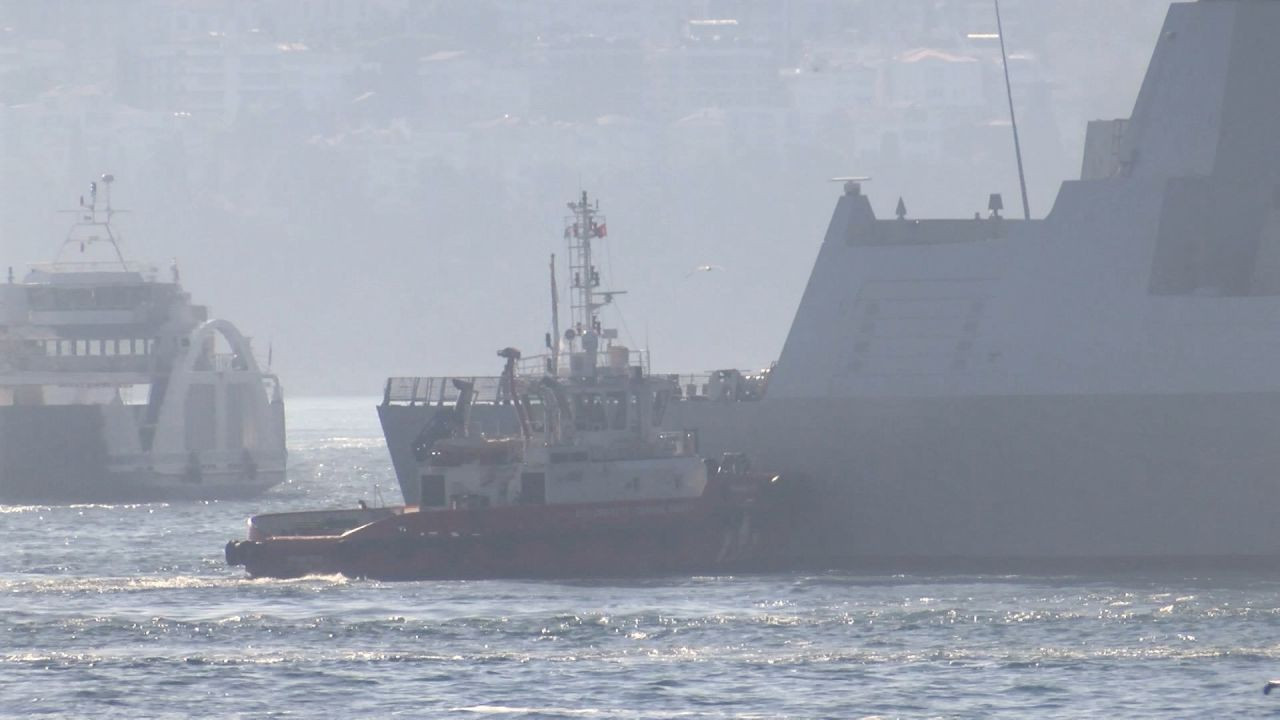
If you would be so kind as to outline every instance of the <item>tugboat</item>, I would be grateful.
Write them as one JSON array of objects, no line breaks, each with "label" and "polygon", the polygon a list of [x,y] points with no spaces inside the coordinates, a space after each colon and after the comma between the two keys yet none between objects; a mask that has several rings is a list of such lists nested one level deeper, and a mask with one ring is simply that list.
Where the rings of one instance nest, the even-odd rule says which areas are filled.
[{"label": "tugboat", "polygon": [[114,177],[108,174],[91,183],[87,200],[82,197],[75,222],[53,262],[34,266],[22,281],[16,281],[11,267],[0,291],[0,502],[43,503],[229,499],[256,495],[283,481],[285,460],[283,392],[276,376],[259,368],[248,339],[226,320],[214,319],[181,288],[176,263],[169,279],[159,279],[157,268],[126,261],[111,222],[116,212],[109,198]]},{"label": "tugboat", "polygon": [[[333,573],[384,580],[508,577],[592,577],[765,569],[790,560],[790,537],[799,519],[799,486],[775,474],[752,472],[743,455],[724,455],[718,462],[698,456],[696,431],[662,431],[663,412],[680,392],[676,380],[648,373],[647,354],[618,345],[616,330],[602,328],[598,313],[619,291],[601,292],[599,275],[591,261],[591,240],[605,237],[606,229],[583,192],[569,227],[573,324],[562,336],[557,329],[548,338],[548,355],[525,359],[514,347],[498,351],[506,363],[498,384],[481,388],[471,379],[453,378],[438,384],[440,410],[415,443],[416,487],[405,488],[407,506],[262,515],[250,518],[249,540],[227,543],[227,563],[245,566],[251,576],[286,577]],[[478,402],[495,403],[511,414],[518,432],[485,436],[471,422],[471,408]],[[553,326],[558,317],[553,261]]]}]

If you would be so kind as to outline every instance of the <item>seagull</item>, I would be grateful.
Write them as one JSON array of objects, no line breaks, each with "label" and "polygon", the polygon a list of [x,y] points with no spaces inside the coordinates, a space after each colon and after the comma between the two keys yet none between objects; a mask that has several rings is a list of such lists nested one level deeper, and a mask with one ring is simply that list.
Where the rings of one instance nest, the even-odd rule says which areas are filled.
[{"label": "seagull", "polygon": [[696,267],[689,271],[685,276],[687,278],[698,272],[710,272],[725,269],[721,266],[712,264],[704,264]]},{"label": "seagull", "polygon": [[1264,685],[1263,692],[1269,695],[1274,688],[1280,687],[1280,680],[1270,680]]}]

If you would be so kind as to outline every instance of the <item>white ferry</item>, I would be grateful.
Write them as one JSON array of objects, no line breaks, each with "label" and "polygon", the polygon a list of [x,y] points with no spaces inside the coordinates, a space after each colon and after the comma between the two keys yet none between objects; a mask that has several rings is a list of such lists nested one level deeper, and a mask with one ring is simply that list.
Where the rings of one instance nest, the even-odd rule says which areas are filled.
[{"label": "white ferry", "polygon": [[248,340],[227,320],[213,319],[182,290],[176,263],[164,279],[156,268],[126,261],[112,225],[111,175],[103,175],[80,202],[76,220],[53,262],[35,266],[18,282],[11,267],[0,291],[0,502],[46,503],[224,499],[256,495],[285,479],[283,392],[276,376],[259,368]]}]

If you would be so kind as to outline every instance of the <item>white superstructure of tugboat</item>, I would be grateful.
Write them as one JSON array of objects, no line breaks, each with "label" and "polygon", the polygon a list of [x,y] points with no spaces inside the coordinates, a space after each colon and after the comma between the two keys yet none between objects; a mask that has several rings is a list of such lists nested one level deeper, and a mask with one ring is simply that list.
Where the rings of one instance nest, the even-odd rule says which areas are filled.
[{"label": "white superstructure of tugboat", "polygon": [[606,222],[584,192],[579,200],[568,204],[573,214],[565,224],[569,248],[570,326],[561,334],[559,326],[559,304],[552,261],[552,332],[547,339],[547,354],[525,359],[512,347],[498,352],[507,362],[499,384],[486,389],[498,404],[508,408],[516,426],[509,434],[484,434],[471,427],[471,409],[479,391],[473,378],[439,378],[436,382],[452,403],[452,409],[418,438],[415,448],[417,488],[407,488],[406,497],[426,508],[464,501],[492,505],[532,502],[543,504],[698,497],[706,486],[706,467],[696,453],[695,435],[679,431],[661,431],[663,415],[681,389],[673,378],[649,374],[646,352],[632,350],[619,342],[617,329],[603,327],[600,313],[621,291],[601,291],[601,277],[592,256],[592,240],[606,236]]},{"label": "white superstructure of tugboat", "polygon": [[248,340],[229,321],[209,318],[206,307],[192,304],[180,284],[176,265],[163,278],[156,268],[125,260],[112,224],[111,175],[103,175],[81,202],[76,221],[53,262],[33,266],[20,282],[10,268],[0,296],[0,502],[98,502],[236,498],[255,495],[285,479],[283,395],[277,377],[260,369]]}]

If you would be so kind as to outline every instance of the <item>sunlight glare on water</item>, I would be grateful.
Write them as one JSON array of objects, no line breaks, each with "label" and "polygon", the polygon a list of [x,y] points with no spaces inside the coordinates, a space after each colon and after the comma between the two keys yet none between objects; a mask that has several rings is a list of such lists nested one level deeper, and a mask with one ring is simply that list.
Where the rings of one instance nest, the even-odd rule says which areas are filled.
[{"label": "sunlight glare on water", "polygon": [[8,547],[0,562],[0,706],[4,716],[176,717],[244,715],[582,718],[1039,717],[1280,716],[1280,699],[1261,694],[1262,683],[1280,670],[1280,578],[1245,574],[1113,576],[863,575],[832,571],[741,577],[684,577],[632,581],[552,582],[475,581],[389,584],[324,577],[288,581],[250,580],[221,560],[225,541],[243,536],[246,516],[255,512],[354,504],[375,494],[399,498],[371,400],[298,400],[289,405],[291,482],[252,502],[0,507]]}]

